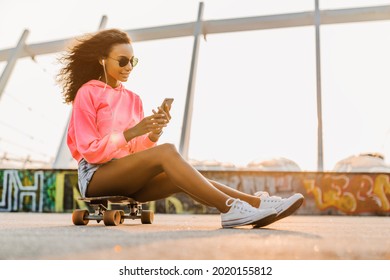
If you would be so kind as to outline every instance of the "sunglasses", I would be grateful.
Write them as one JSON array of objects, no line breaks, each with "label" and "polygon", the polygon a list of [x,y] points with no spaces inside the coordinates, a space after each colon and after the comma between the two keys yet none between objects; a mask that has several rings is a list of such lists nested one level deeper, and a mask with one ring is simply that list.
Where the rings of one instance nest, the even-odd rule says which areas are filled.
[{"label": "sunglasses", "polygon": [[133,56],[131,59],[130,59],[126,57],[121,57],[120,59],[116,59],[111,57],[108,57],[114,60],[118,61],[120,67],[124,67],[128,65],[129,63],[130,62],[133,68],[134,67],[138,64],[138,58],[137,58]]}]

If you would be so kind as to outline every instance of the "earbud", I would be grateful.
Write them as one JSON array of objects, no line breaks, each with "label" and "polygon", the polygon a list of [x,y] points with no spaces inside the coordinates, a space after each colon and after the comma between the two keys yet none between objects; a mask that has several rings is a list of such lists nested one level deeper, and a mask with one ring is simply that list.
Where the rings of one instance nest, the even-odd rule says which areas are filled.
[{"label": "earbud", "polygon": [[105,65],[105,60],[103,58],[102,63],[104,67]]}]

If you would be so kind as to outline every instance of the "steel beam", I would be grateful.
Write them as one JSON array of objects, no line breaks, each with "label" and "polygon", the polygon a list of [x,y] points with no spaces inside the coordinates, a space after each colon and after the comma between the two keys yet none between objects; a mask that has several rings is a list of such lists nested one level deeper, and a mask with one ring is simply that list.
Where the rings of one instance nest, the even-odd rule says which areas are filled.
[{"label": "steel beam", "polygon": [[321,17],[319,7],[319,0],[315,0],[315,36],[316,58],[316,78],[317,100],[317,171],[323,171],[323,134],[322,113],[322,97],[321,74],[321,63],[320,40],[320,27]]},{"label": "steel beam", "polygon": [[199,6],[197,21],[194,30],[194,39],[192,57],[188,84],[184,115],[183,118],[183,122],[179,150],[184,159],[188,159],[189,147],[189,141],[190,137],[192,116],[195,85],[197,68],[198,61],[199,47],[200,42],[199,38],[202,33],[202,26],[203,8],[204,6],[202,1]]},{"label": "steel beam", "polygon": [[[315,21],[315,12],[310,11],[305,12],[264,16],[202,21],[202,35],[232,32],[238,32],[256,30],[309,26],[313,26]],[[390,4],[384,6],[380,6],[320,11],[321,25],[326,24],[332,24],[389,20],[390,18]],[[132,38],[134,42],[153,40],[174,38],[178,37],[193,36],[194,29],[197,22],[186,23],[146,28],[125,30]],[[63,51],[67,45],[73,41],[73,38],[65,39],[27,45],[24,51],[19,54],[19,58],[34,55],[41,55]],[[14,48],[0,50],[0,61],[4,61],[8,59]]]},{"label": "steel beam", "polygon": [[23,50],[24,50],[25,42],[29,34],[29,30],[24,30],[22,34],[16,47],[11,51],[5,68],[0,78],[0,100],[2,95],[8,81],[11,75],[15,65]]}]

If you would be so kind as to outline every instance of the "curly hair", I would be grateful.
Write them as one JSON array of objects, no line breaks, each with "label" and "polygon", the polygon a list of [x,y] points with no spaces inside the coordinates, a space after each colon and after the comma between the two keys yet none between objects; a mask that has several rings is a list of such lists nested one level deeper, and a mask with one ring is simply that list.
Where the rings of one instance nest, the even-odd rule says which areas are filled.
[{"label": "curly hair", "polygon": [[93,79],[99,79],[103,73],[103,69],[98,60],[108,56],[113,46],[119,44],[130,44],[131,40],[127,33],[117,29],[108,29],[94,33],[90,33],[76,39],[78,43],[69,49],[58,61],[64,65],[60,70],[60,71],[56,78],[57,83],[62,87],[62,93],[66,104],[72,103],[76,96],[78,89],[85,83]]}]

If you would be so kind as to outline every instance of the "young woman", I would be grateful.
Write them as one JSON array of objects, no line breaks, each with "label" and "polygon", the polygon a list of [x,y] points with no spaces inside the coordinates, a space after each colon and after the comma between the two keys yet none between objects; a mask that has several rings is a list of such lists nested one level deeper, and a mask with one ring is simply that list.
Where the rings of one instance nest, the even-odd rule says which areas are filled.
[{"label": "young woman", "polygon": [[84,197],[119,195],[131,197],[140,202],[145,202],[165,198],[175,193],[183,192],[205,205],[216,207],[221,213],[222,227],[233,227],[247,225],[262,227],[291,214],[302,205],[303,197],[300,193],[285,199],[270,196],[263,192],[257,195],[251,195],[243,193],[216,182],[207,179],[185,161],[172,144],[156,144],[171,118],[168,105],[157,107],[150,116],[144,116],[142,101],[138,95],[125,88],[121,82],[126,82],[133,68],[137,63],[130,39],[126,33],[117,29],[109,29],[82,37],[59,61],[64,64],[58,75],[58,82],[62,86],[65,103],[72,103],[72,113],[68,129],[67,143],[72,155],[78,163],[78,173],[80,194]]}]

